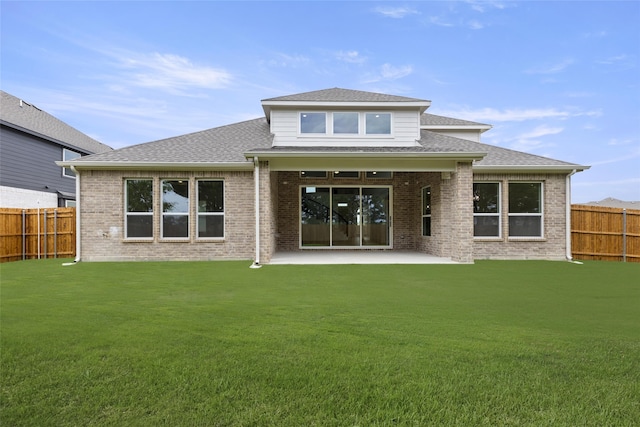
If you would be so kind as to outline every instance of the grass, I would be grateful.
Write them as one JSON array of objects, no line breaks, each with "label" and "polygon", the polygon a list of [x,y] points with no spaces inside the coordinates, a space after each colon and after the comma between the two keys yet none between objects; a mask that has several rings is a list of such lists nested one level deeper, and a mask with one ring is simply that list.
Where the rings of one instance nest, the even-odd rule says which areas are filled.
[{"label": "grass", "polygon": [[1,367],[0,423],[9,426],[417,426],[429,425],[512,426],[633,426],[640,420],[640,264],[479,261],[475,265],[337,266],[265,266],[259,270],[248,269],[249,262],[87,263],[63,267],[62,260],[15,262],[1,265]]}]

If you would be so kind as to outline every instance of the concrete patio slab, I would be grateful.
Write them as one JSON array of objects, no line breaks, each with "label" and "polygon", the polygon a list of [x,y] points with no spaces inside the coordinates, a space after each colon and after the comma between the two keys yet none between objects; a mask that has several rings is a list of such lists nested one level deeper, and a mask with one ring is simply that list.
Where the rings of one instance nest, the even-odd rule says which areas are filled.
[{"label": "concrete patio slab", "polygon": [[303,265],[326,264],[459,264],[449,258],[439,257],[418,252],[378,251],[326,250],[325,251],[278,252],[273,256],[269,265]]}]

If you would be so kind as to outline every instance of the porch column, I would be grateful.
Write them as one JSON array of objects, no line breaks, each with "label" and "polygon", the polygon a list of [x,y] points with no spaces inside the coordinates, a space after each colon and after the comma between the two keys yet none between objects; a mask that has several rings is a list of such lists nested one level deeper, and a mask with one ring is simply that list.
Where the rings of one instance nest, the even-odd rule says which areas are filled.
[{"label": "porch column", "polygon": [[260,223],[259,227],[260,231],[260,263],[269,263],[275,249],[275,205],[277,198],[273,192],[273,187],[271,177],[270,166],[268,161],[259,161],[259,213]]},{"label": "porch column", "polygon": [[456,172],[451,174],[451,188],[453,197],[452,201],[453,207],[451,213],[453,216],[451,223],[451,256],[454,261],[465,263],[473,263],[474,259],[473,252],[473,179],[472,164],[469,162],[459,162],[456,167]]}]

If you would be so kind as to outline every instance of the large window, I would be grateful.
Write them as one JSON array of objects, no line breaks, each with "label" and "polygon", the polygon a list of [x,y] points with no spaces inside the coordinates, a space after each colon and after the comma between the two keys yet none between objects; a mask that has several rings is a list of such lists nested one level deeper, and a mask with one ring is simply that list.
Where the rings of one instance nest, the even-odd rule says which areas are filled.
[{"label": "large window", "polygon": [[197,193],[198,219],[197,234],[198,238],[220,238],[224,237],[224,182],[219,180],[199,180],[197,183]]},{"label": "large window", "polygon": [[382,134],[387,135],[391,134],[391,113],[366,113],[365,118],[366,130],[366,134],[370,135],[373,134]]},{"label": "large window", "polygon": [[509,184],[509,237],[543,237],[543,216],[542,183],[538,182],[513,182]]},{"label": "large window", "polygon": [[[73,160],[82,156],[79,153],[66,149],[63,148],[63,161],[66,161]],[[63,167],[63,176],[73,178],[75,177],[75,173],[69,168],[65,167]]]},{"label": "large window", "polygon": [[126,207],[125,218],[125,234],[126,238],[153,238],[153,181],[150,179],[129,179],[125,181],[125,193]]},{"label": "large window", "polygon": [[334,112],[333,115],[333,134],[359,134],[359,113],[349,112]]},{"label": "large window", "polygon": [[392,114],[388,112],[373,112],[369,113],[361,112],[299,112],[299,130],[300,134],[309,136],[316,135],[350,136],[367,135],[391,135],[392,131]]},{"label": "large window", "polygon": [[316,113],[306,112],[300,114],[300,132],[304,134],[326,134],[326,113]]},{"label": "large window", "polygon": [[162,210],[161,233],[163,238],[189,238],[189,180],[162,180]]},{"label": "large window", "polygon": [[500,237],[501,233],[500,208],[500,183],[473,183],[474,228],[474,237]]},{"label": "large window", "polygon": [[431,236],[431,187],[427,186],[422,189],[422,236]]}]

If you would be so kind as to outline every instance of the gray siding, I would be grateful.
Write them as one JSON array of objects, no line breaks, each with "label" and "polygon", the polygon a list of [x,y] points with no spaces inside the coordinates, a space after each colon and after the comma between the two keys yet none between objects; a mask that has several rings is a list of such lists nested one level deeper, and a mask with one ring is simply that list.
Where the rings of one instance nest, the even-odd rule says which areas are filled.
[{"label": "gray siding", "polygon": [[56,165],[55,161],[62,160],[63,150],[62,146],[6,126],[0,126],[0,185],[38,191],[54,193],[58,191],[75,194],[75,178],[62,177],[62,168]]}]

